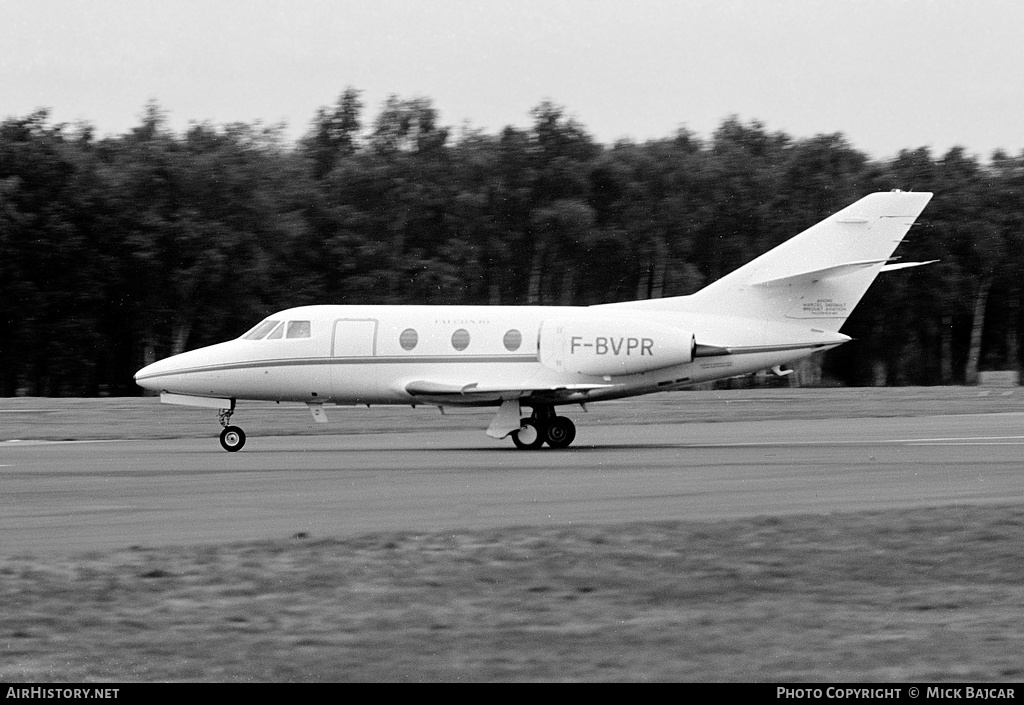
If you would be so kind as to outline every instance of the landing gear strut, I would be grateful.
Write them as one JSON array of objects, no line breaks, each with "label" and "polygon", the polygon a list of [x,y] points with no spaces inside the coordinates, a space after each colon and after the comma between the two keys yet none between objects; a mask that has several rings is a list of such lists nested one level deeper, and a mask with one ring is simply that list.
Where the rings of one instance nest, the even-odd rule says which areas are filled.
[{"label": "landing gear strut", "polygon": [[229,425],[230,419],[234,412],[233,408],[229,409],[222,409],[219,413],[219,420],[223,428],[220,437],[220,442],[223,448],[230,452],[237,452],[244,446],[246,439],[244,431],[239,427]]},{"label": "landing gear strut", "polygon": [[556,416],[552,406],[539,406],[534,408],[532,415],[529,419],[522,419],[519,431],[514,431],[511,435],[513,442],[518,449],[538,449],[545,443],[552,448],[566,448],[575,440],[576,430],[574,423],[566,417]]}]

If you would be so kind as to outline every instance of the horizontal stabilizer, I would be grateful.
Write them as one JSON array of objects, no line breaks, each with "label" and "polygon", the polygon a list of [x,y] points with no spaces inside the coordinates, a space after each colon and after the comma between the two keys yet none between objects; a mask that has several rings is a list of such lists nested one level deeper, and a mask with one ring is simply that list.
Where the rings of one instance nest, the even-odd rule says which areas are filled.
[{"label": "horizontal stabilizer", "polygon": [[888,264],[882,267],[880,271],[885,272],[931,264],[940,261],[938,260],[929,260],[931,261],[917,262],[912,262]]},{"label": "horizontal stabilizer", "polygon": [[813,283],[828,278],[834,278],[850,274],[872,266],[885,263],[889,259],[879,259],[877,260],[864,260],[839,264],[780,277],[752,282],[752,285],[768,287],[800,285]]}]

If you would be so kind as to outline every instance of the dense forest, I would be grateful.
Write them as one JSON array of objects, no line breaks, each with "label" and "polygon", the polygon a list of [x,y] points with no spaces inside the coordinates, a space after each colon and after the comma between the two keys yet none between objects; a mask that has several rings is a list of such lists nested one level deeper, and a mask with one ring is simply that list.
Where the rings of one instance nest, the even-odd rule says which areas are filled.
[{"label": "dense forest", "polygon": [[532,109],[530,128],[506,127],[497,134],[442,126],[429,98],[390,98],[368,119],[358,91],[349,89],[316,113],[304,138],[293,144],[278,126],[194,124],[181,135],[169,130],[158,104],[147,104],[138,125],[123,135],[98,138],[90,124],[54,124],[45,110],[0,122],[0,395],[137,395],[131,374],[148,361],[239,335],[271,311],[309,303],[587,304],[690,293],[865,194],[894,188],[935,192],[934,199],[897,253],[907,260],[941,260],[938,264],[881,275],[842,331],[857,339],[826,356],[820,371],[825,383],[914,385],[976,382],[978,370],[1019,368],[1020,284],[1024,276],[1024,156],[995,152],[985,162],[957,147],[941,155],[910,146],[888,161],[872,160],[838,133],[800,139],[730,116],[707,138],[684,129],[657,141],[598,144],[579,121],[549,101]]}]

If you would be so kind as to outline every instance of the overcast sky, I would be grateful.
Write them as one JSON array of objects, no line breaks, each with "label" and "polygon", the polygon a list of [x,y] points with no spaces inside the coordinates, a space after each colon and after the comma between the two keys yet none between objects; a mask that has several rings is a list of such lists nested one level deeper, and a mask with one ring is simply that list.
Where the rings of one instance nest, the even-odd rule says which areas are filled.
[{"label": "overcast sky", "polygon": [[318,107],[332,105],[347,86],[360,89],[370,119],[388,95],[430,97],[444,125],[469,125],[494,134],[506,125],[529,126],[529,110],[546,98],[563,107],[601,142],[668,137],[681,125],[706,137],[731,113],[798,137],[842,131],[855,147],[880,158],[894,155],[900,148],[930,146],[939,154],[957,144],[986,159],[996,147],[1018,154],[1024,147],[1024,2],[1017,0],[215,0],[0,0],[0,117],[23,116],[40,107],[50,108],[54,122],[88,121],[102,134],[121,134],[137,124],[146,101],[157,100],[178,132],[192,122],[286,122],[290,138],[304,134]]}]

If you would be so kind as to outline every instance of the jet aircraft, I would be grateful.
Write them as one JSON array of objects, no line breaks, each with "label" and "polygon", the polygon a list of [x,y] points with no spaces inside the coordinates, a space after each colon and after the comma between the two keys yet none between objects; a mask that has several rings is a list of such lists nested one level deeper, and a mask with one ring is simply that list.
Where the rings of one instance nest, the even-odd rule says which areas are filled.
[{"label": "jet aircraft", "polygon": [[418,405],[495,407],[496,412],[486,432],[495,439],[510,437],[517,449],[567,448],[577,435],[574,423],[555,408],[670,390],[769,369],[785,375],[781,366],[851,340],[838,331],[879,273],[928,262],[895,263],[892,255],[933,194],[895,191],[870,194],[691,295],[580,307],[542,306],[315,305],[288,309],[271,315],[237,339],[179,354],[146,366],[134,375],[138,385],[161,393],[161,402],[219,409],[222,448],[234,452],[244,447],[246,433],[229,422],[239,401],[266,400],[307,403],[315,422],[327,422],[325,405]]}]

